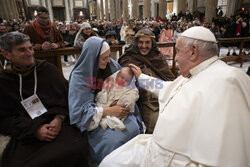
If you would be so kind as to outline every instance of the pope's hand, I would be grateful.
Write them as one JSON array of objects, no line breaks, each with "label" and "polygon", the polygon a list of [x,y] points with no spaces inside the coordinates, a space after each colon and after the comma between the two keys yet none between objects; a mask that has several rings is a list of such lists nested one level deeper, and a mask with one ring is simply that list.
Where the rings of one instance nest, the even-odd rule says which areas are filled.
[{"label": "pope's hand", "polygon": [[138,80],[139,77],[142,73],[141,69],[137,66],[133,64],[129,64],[129,66],[135,75],[135,76]]}]

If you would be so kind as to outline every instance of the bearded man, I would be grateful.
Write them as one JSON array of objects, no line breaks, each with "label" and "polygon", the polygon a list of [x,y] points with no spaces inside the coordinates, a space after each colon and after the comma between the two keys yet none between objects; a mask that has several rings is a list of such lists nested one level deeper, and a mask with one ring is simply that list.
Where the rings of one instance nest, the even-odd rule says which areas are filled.
[{"label": "bearded man", "polygon": [[60,34],[59,30],[57,30],[55,26],[49,21],[49,14],[48,10],[44,7],[39,7],[38,9],[37,7],[37,12],[36,19],[33,21],[31,21],[31,24],[27,25],[24,30],[24,34],[27,34],[30,38],[31,43],[32,43],[34,50],[46,50],[59,48],[64,46],[63,43],[64,43],[63,40],[62,36]]},{"label": "bearded man", "polygon": [[[170,70],[165,57],[161,53],[158,49],[156,45],[155,37],[154,33],[147,28],[143,28],[138,31],[134,39],[129,47],[125,49],[125,53],[119,60],[120,66],[126,66],[131,63],[136,65],[141,68],[143,73],[165,81],[170,81],[174,80],[174,76]],[[152,133],[154,129],[158,116],[159,110],[158,98],[153,94],[143,89],[139,89],[140,99],[139,97],[138,106],[142,115],[143,120],[146,126],[147,133]]]}]

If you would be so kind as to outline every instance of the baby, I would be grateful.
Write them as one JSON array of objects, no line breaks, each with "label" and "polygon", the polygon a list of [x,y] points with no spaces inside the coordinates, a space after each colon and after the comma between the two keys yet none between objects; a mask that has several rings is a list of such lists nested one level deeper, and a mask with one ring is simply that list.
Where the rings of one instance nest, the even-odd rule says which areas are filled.
[{"label": "baby", "polygon": [[[97,107],[108,107],[115,101],[117,101],[117,104],[124,105],[130,108],[130,112],[133,113],[134,111],[135,104],[139,97],[139,93],[137,88],[135,86],[131,88],[131,87],[132,86],[128,87],[128,84],[129,86],[134,75],[130,68],[128,67],[124,67],[120,70],[113,74],[104,81],[104,85],[102,91],[98,92],[96,96],[96,101]],[[107,116],[103,118],[102,119],[100,123],[100,124],[103,129],[107,129],[107,126],[112,129],[118,130],[122,130],[126,128],[125,127],[123,123],[124,119],[120,120],[119,118],[112,116]]]}]

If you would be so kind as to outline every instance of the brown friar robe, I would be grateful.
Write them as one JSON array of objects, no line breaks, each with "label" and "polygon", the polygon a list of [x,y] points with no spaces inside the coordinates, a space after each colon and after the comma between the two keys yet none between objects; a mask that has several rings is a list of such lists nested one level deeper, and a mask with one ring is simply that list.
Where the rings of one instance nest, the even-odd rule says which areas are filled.
[{"label": "brown friar robe", "polygon": [[[71,127],[68,122],[68,83],[54,65],[46,62],[47,61],[36,61],[37,77],[37,93],[36,93],[47,110],[47,112],[36,118],[32,119],[21,104],[21,98],[19,92],[19,76],[13,72],[1,71],[0,74],[0,134],[11,136],[11,140],[5,149],[3,154],[2,167],[12,167],[23,166],[28,167],[69,166],[73,166],[77,167],[82,166],[88,166],[87,157],[87,145],[79,130],[74,127]],[[51,142],[41,142],[35,135],[36,131],[41,125],[50,123],[54,119],[56,115],[63,115],[66,117],[62,125],[59,135]],[[22,77],[22,94],[24,99],[25,99],[33,95],[34,87],[34,69],[31,69],[31,72]]]},{"label": "brown friar robe", "polygon": [[[131,63],[136,65],[141,68],[142,72],[143,73],[165,81],[171,81],[175,79],[175,78],[171,71],[170,70],[165,57],[160,53],[158,49],[154,40],[153,41],[152,48],[150,52],[146,55],[142,55],[139,51],[139,49],[137,46],[137,39],[134,39],[132,43],[129,47],[125,49],[125,52],[119,60],[120,65],[124,67]],[[140,97],[138,103],[137,103],[139,107],[143,120],[147,128],[147,133],[152,133],[154,129],[154,127],[158,117],[159,106],[157,97],[143,89],[139,89],[139,93]]]},{"label": "brown friar robe", "polygon": [[[64,47],[64,41],[59,31],[54,25],[50,23],[49,26],[50,32],[45,36],[37,30],[36,29],[34,25],[38,25],[40,24],[35,21],[32,21],[31,24],[26,25],[24,30],[24,34],[28,35],[30,38],[30,40],[35,51],[40,50],[42,50],[42,44],[46,41],[52,43],[56,43],[59,47],[60,48]],[[39,57],[39,59],[47,60],[49,62],[53,64],[57,65],[58,62],[57,57],[46,57],[46,54],[44,54],[44,58]],[[38,29],[42,31],[44,29]]]},{"label": "brown friar robe", "polygon": [[[43,35],[39,33],[39,31],[35,29],[34,24],[30,24],[26,25],[24,30],[24,34],[28,35],[30,38],[30,40],[34,48],[34,50],[39,50],[43,49],[41,47],[44,42],[47,41],[49,42],[58,44],[59,47],[64,47],[64,42],[62,37],[58,29],[52,24],[50,26],[50,31],[48,35],[47,36],[43,36]],[[37,21],[34,21],[31,23],[35,22]]]}]

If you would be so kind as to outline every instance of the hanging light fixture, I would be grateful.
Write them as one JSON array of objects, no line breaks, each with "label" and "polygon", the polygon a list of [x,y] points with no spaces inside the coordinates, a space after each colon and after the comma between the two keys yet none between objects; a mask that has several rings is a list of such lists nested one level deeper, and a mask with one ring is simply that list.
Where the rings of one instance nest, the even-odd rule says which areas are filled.
[{"label": "hanging light fixture", "polygon": [[83,16],[83,12],[81,11],[80,10],[79,16]]},{"label": "hanging light fixture", "polygon": [[35,10],[34,12],[34,16],[36,16],[37,15],[37,11]]}]

